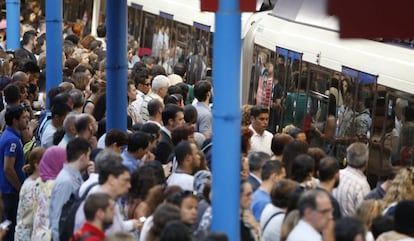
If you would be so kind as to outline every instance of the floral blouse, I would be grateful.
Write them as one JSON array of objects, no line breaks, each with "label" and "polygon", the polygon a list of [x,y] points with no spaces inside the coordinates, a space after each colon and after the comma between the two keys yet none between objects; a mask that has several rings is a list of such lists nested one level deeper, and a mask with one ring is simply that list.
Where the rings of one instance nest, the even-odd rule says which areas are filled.
[{"label": "floral blouse", "polygon": [[15,238],[16,241],[25,241],[30,240],[32,233],[33,229],[34,213],[37,208],[37,203],[35,199],[35,195],[37,194],[39,188],[39,184],[41,180],[40,178],[33,179],[29,177],[25,181],[22,186],[19,195],[19,200],[16,219]]}]

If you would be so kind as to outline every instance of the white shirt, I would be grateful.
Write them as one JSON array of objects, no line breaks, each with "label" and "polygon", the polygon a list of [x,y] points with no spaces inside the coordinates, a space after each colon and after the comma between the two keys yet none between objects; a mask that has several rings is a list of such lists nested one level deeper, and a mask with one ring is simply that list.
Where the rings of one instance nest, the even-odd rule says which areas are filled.
[{"label": "white shirt", "polygon": [[139,113],[138,117],[140,118],[139,123],[143,123],[143,121],[140,114],[142,104],[144,100],[145,94],[139,90],[137,90],[136,100],[132,102],[132,104]]},{"label": "white shirt", "polygon": [[253,134],[251,138],[250,137],[251,143],[251,147],[250,152],[264,152],[272,156],[273,154],[271,150],[271,144],[273,136],[269,131],[265,130],[262,135],[260,135],[255,131],[251,125],[249,127],[253,132]]},{"label": "white shirt", "polygon": [[149,232],[153,225],[153,215],[152,215],[148,217],[147,218],[144,223],[142,229],[140,233],[139,240],[142,241],[147,241],[147,236]]},{"label": "white shirt", "polygon": [[97,144],[97,148],[104,149],[105,147],[105,142],[106,134],[108,133],[104,133],[99,139]]},{"label": "white shirt", "polygon": [[322,237],[318,231],[313,228],[310,224],[302,220],[300,220],[296,226],[293,229],[288,236],[286,241],[322,241]]},{"label": "white shirt", "polygon": [[168,177],[167,182],[167,183],[169,186],[174,185],[180,186],[183,190],[186,190],[193,191],[193,187],[194,177],[191,175],[184,173],[180,173],[174,172]]},{"label": "white shirt", "polygon": [[[262,233],[262,237],[263,241],[279,241],[281,233],[282,225],[285,215],[284,211],[270,203],[271,204],[267,204],[265,208],[264,208],[260,218],[260,226]],[[283,213],[273,216],[276,213],[280,213],[278,212],[283,212]],[[265,229],[263,231],[264,225],[268,222]]]}]

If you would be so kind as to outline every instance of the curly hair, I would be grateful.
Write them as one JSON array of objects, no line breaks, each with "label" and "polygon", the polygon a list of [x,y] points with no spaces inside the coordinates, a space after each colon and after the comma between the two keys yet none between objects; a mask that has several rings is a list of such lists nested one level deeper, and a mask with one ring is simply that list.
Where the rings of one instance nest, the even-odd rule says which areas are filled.
[{"label": "curly hair", "polygon": [[393,180],[389,189],[384,197],[383,201],[384,199],[385,206],[387,206],[395,202],[401,201],[404,200],[414,200],[414,167],[406,167],[408,168],[403,168],[401,169]]},{"label": "curly hair", "polygon": [[247,126],[242,126],[241,129],[241,151],[242,153],[247,155],[251,147],[250,139],[253,134],[253,131]]},{"label": "curly hair", "polygon": [[253,106],[251,105],[243,105],[241,109],[242,112],[241,123],[242,126],[249,126],[251,124],[250,117],[250,111]]}]

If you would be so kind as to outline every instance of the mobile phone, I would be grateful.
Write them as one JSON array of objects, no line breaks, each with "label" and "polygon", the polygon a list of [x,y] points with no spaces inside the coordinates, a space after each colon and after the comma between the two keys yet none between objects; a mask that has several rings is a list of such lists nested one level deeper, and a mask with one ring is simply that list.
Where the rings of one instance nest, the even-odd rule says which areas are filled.
[{"label": "mobile phone", "polygon": [[146,217],[143,216],[139,218],[139,221],[143,223],[144,221],[145,223]]},{"label": "mobile phone", "polygon": [[3,229],[4,230],[8,228],[8,227],[12,222],[10,220],[6,220],[1,223],[0,224],[0,229]]}]

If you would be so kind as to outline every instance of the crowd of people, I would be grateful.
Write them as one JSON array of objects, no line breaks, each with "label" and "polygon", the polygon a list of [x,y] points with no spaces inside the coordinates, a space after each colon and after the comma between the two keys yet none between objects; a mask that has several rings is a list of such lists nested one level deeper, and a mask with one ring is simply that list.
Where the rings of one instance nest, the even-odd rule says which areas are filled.
[{"label": "crowd of people", "polygon": [[[34,21],[23,26],[21,48],[12,53],[0,50],[0,89],[4,100],[1,104],[0,171],[1,208],[2,220],[12,221],[7,227],[0,225],[0,235],[5,240],[54,240],[101,240],[180,241],[205,240],[229,240],[225,234],[211,231],[212,215],[211,195],[215,195],[211,187],[214,176],[210,171],[215,162],[230,160],[212,159],[212,111],[213,89],[210,75],[206,72],[201,80],[188,80],[190,60],[176,63],[167,71],[157,60],[159,54],[141,55],[131,50],[137,47],[135,41],[129,42],[127,92],[127,131],[114,129],[106,130],[105,24],[97,28],[98,37],[87,35],[83,36],[74,29],[65,29],[62,55],[64,59],[63,82],[45,93],[45,49],[46,44],[44,22]],[[240,199],[240,214],[237,218],[240,223],[240,241],[285,241],[318,240],[333,241],[414,240],[414,168],[388,166],[383,168],[377,185],[370,186],[365,175],[369,158],[369,148],[364,142],[342,141],[346,165],[322,147],[310,147],[304,131],[296,127],[297,113],[291,112],[292,119],[281,134],[268,131],[272,107],[269,105],[242,106],[241,155],[240,173]],[[7,26],[0,23],[0,36]],[[268,103],[264,95],[257,98]],[[407,107],[406,115],[410,117],[411,109]],[[45,105],[46,95],[50,105]],[[292,106],[297,103],[292,96]],[[405,139],[410,135],[406,130]]]}]

